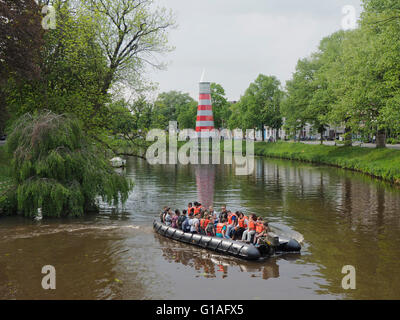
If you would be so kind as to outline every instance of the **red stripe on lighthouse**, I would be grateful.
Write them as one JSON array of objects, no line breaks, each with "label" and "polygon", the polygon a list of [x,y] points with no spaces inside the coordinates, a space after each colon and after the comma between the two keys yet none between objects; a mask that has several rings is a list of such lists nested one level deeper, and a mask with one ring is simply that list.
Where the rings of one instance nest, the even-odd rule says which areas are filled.
[{"label": "red stripe on lighthouse", "polygon": [[211,100],[211,95],[209,94],[200,94],[199,97],[200,100]]},{"label": "red stripe on lighthouse", "polygon": [[197,121],[214,121],[213,116],[197,116]]},{"label": "red stripe on lighthouse", "polygon": [[198,127],[196,128],[196,132],[207,131],[215,130],[214,129],[214,127],[209,126],[205,126],[203,127]]},{"label": "red stripe on lighthouse", "polygon": [[212,110],[212,106],[210,105],[205,106],[207,105],[199,105],[198,108],[198,110]]}]

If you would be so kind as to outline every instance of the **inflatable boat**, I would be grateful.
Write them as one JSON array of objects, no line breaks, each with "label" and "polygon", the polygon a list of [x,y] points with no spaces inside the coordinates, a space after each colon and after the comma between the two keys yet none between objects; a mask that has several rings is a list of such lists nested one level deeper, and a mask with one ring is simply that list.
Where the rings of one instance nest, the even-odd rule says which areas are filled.
[{"label": "inflatable boat", "polygon": [[239,258],[253,261],[268,257],[276,253],[283,252],[298,252],[301,250],[301,246],[296,240],[292,239],[289,240],[279,239],[276,235],[269,244],[261,245],[257,247],[252,244],[234,240],[208,236],[198,234],[186,233],[182,231],[165,225],[157,221],[153,221],[153,229],[159,234],[168,238],[185,243],[197,246],[206,249],[214,251],[218,253],[230,255]]}]

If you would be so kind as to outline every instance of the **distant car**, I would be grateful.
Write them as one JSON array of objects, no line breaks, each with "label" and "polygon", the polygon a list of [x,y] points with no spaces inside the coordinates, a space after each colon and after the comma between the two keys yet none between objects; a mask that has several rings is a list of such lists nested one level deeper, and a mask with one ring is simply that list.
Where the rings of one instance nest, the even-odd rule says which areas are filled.
[{"label": "distant car", "polygon": [[0,137],[0,141],[5,141],[7,137],[6,135],[1,135]]}]

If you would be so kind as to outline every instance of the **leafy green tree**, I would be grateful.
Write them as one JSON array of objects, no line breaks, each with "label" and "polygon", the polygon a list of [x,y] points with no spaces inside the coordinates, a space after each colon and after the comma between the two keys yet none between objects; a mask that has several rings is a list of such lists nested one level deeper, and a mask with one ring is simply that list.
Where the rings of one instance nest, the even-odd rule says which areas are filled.
[{"label": "leafy green tree", "polygon": [[197,113],[197,103],[198,102],[194,101],[189,103],[185,109],[180,110],[177,120],[179,125],[180,130],[181,129],[195,129],[196,125]]},{"label": "leafy green tree", "polygon": [[114,171],[102,152],[95,147],[87,138],[83,132],[79,121],[75,118],[64,115],[57,115],[51,112],[24,115],[14,124],[14,128],[7,142],[7,152],[12,158],[11,168],[13,181],[5,199],[3,197],[0,206],[6,213],[13,214],[19,212],[28,217],[35,217],[40,209],[44,217],[80,216],[97,208],[96,198],[100,197],[109,204],[115,205],[126,200],[132,184]]},{"label": "leafy green tree", "polygon": [[365,48],[368,58],[366,62],[371,68],[371,74],[364,74],[369,83],[373,79],[375,83],[375,87],[372,93],[380,101],[378,102],[369,99],[368,103],[373,104],[376,114],[376,121],[374,124],[374,128],[377,135],[377,147],[384,147],[387,133],[391,131],[394,132],[399,132],[400,126],[400,112],[399,108],[400,94],[400,45],[398,40],[400,37],[400,3],[395,0],[387,0],[383,1],[371,0],[363,0],[365,10],[362,15],[361,24],[361,29],[369,40]]},{"label": "leafy green tree", "polygon": [[313,57],[310,58],[302,59],[298,61],[295,72],[292,79],[286,82],[286,98],[282,107],[282,113],[285,119],[285,128],[294,135],[308,123],[309,123],[311,115],[309,111],[309,106],[314,94],[316,90],[315,77],[315,73],[318,67],[318,64]]},{"label": "leafy green tree", "polygon": [[280,82],[275,76],[267,76],[260,74],[254,82],[250,84],[244,95],[241,97],[239,105],[241,109],[242,118],[241,119],[243,129],[255,128],[263,131],[263,140],[265,139],[264,134],[264,126],[266,125],[274,129],[279,129],[282,125],[282,120],[280,106],[283,93],[280,88]]},{"label": "leafy green tree", "polygon": [[25,79],[33,80],[39,78],[40,74],[40,56],[43,45],[43,39],[44,31],[41,25],[41,17],[38,4],[33,0],[6,0],[0,2],[0,116],[0,136],[4,133],[10,114],[6,104],[8,95],[6,91],[7,83],[11,78],[15,82],[21,83]]},{"label": "leafy green tree", "polygon": [[184,93],[176,91],[171,91],[169,92],[165,92],[160,94],[155,102],[154,113],[159,116],[157,118],[161,120],[159,124],[161,129],[167,128],[170,121],[178,121],[179,129],[184,129],[195,128],[197,111],[197,103],[188,93]]},{"label": "leafy green tree", "polygon": [[349,34],[343,44],[343,51],[342,64],[332,81],[336,82],[336,87],[338,99],[338,106],[337,110],[346,116],[347,122],[352,128],[366,135],[375,135],[377,140],[377,147],[384,147],[387,132],[396,128],[398,124],[398,107],[400,83],[400,46],[398,41],[393,41],[393,39],[400,36],[400,28],[398,23],[387,19],[388,15],[392,16],[393,12],[380,11],[364,12],[360,28]]},{"label": "leafy green tree", "polygon": [[242,115],[241,111],[242,107],[240,105],[240,101],[236,103],[235,103],[230,106],[230,116],[228,122],[228,128],[231,130],[242,128],[243,128],[242,123]]},{"label": "leafy green tree", "polygon": [[333,69],[337,67],[337,62],[341,60],[342,52],[342,44],[346,34],[344,31],[339,31],[325,38],[320,42],[319,49],[312,57],[315,63],[315,72],[312,86],[314,91],[312,97],[306,110],[306,116],[309,122],[317,131],[321,136],[321,145],[323,141],[323,133],[327,127],[331,124],[330,114],[337,100],[337,97],[329,81],[329,78]]},{"label": "leafy green tree", "polygon": [[83,2],[98,26],[98,30],[97,38],[105,51],[107,59],[107,71],[101,83],[101,94],[107,94],[111,88],[113,84],[120,83],[130,86],[138,81],[138,75],[143,71],[145,66],[149,64],[154,67],[163,67],[153,58],[155,53],[162,53],[170,51],[172,48],[168,46],[168,30],[175,25],[172,14],[164,8],[155,8],[153,0],[91,0]]},{"label": "leafy green tree", "polygon": [[[7,102],[8,108],[13,115],[15,119],[28,112],[34,112],[38,110],[51,110],[57,113],[68,113],[73,114],[83,121],[86,131],[96,135],[107,127],[109,110],[105,103],[111,102],[108,97],[100,94],[100,83],[106,72],[107,61],[102,50],[96,38],[96,25],[93,20],[83,8],[78,7],[73,14],[70,2],[54,1],[57,15],[57,29],[47,31],[44,38],[45,42],[42,52],[42,59],[40,63],[41,74],[39,79],[35,81],[25,81],[21,83],[10,80],[7,93]],[[92,112],[97,105],[101,105],[101,112],[96,115]]]},{"label": "leafy green tree", "polygon": [[339,125],[343,124],[348,116],[347,108],[338,108],[337,97],[339,93],[335,90],[335,86],[342,90],[341,83],[337,80],[339,69],[341,68],[342,60],[343,42],[346,37],[346,32],[339,31],[321,40],[318,51],[314,53],[307,59],[299,60],[292,80],[288,81],[286,85],[287,93],[287,97],[283,105],[283,112],[286,120],[285,124],[288,130],[295,134],[299,130],[309,123],[321,136],[321,144],[323,141],[323,133],[329,125],[335,123]]},{"label": "leafy green tree", "polygon": [[225,96],[225,91],[223,87],[219,84],[215,83],[211,83],[211,96],[213,108],[214,124],[215,128],[227,128],[229,118],[231,114],[230,105]]}]

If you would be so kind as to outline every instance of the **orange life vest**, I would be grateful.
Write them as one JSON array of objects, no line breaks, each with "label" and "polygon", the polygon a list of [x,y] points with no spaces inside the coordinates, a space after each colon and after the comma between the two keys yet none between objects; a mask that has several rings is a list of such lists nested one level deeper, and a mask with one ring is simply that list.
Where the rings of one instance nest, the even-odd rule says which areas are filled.
[{"label": "orange life vest", "polygon": [[249,222],[248,226],[250,231],[256,230],[256,222],[253,221],[255,220],[250,219]]},{"label": "orange life vest", "polygon": [[259,233],[263,232],[265,229],[264,224],[263,226],[263,222],[257,222],[256,225],[256,232]]},{"label": "orange life vest", "polygon": [[237,215],[235,213],[231,213],[228,217],[228,224],[231,225],[233,221],[232,222],[232,218],[234,215],[237,219]]},{"label": "orange life vest", "polygon": [[216,229],[216,233],[222,234],[223,227],[226,226],[226,223],[218,223]]},{"label": "orange life vest", "polygon": [[194,212],[195,215],[199,213],[200,213],[200,211],[201,207],[195,207]]},{"label": "orange life vest", "polygon": [[204,229],[206,228],[210,221],[211,220],[205,219],[201,219],[200,222],[200,227]]},{"label": "orange life vest", "polygon": [[238,223],[239,227],[244,228],[248,227],[247,226],[246,221],[244,221],[248,218],[247,217],[243,217],[238,219]]}]

